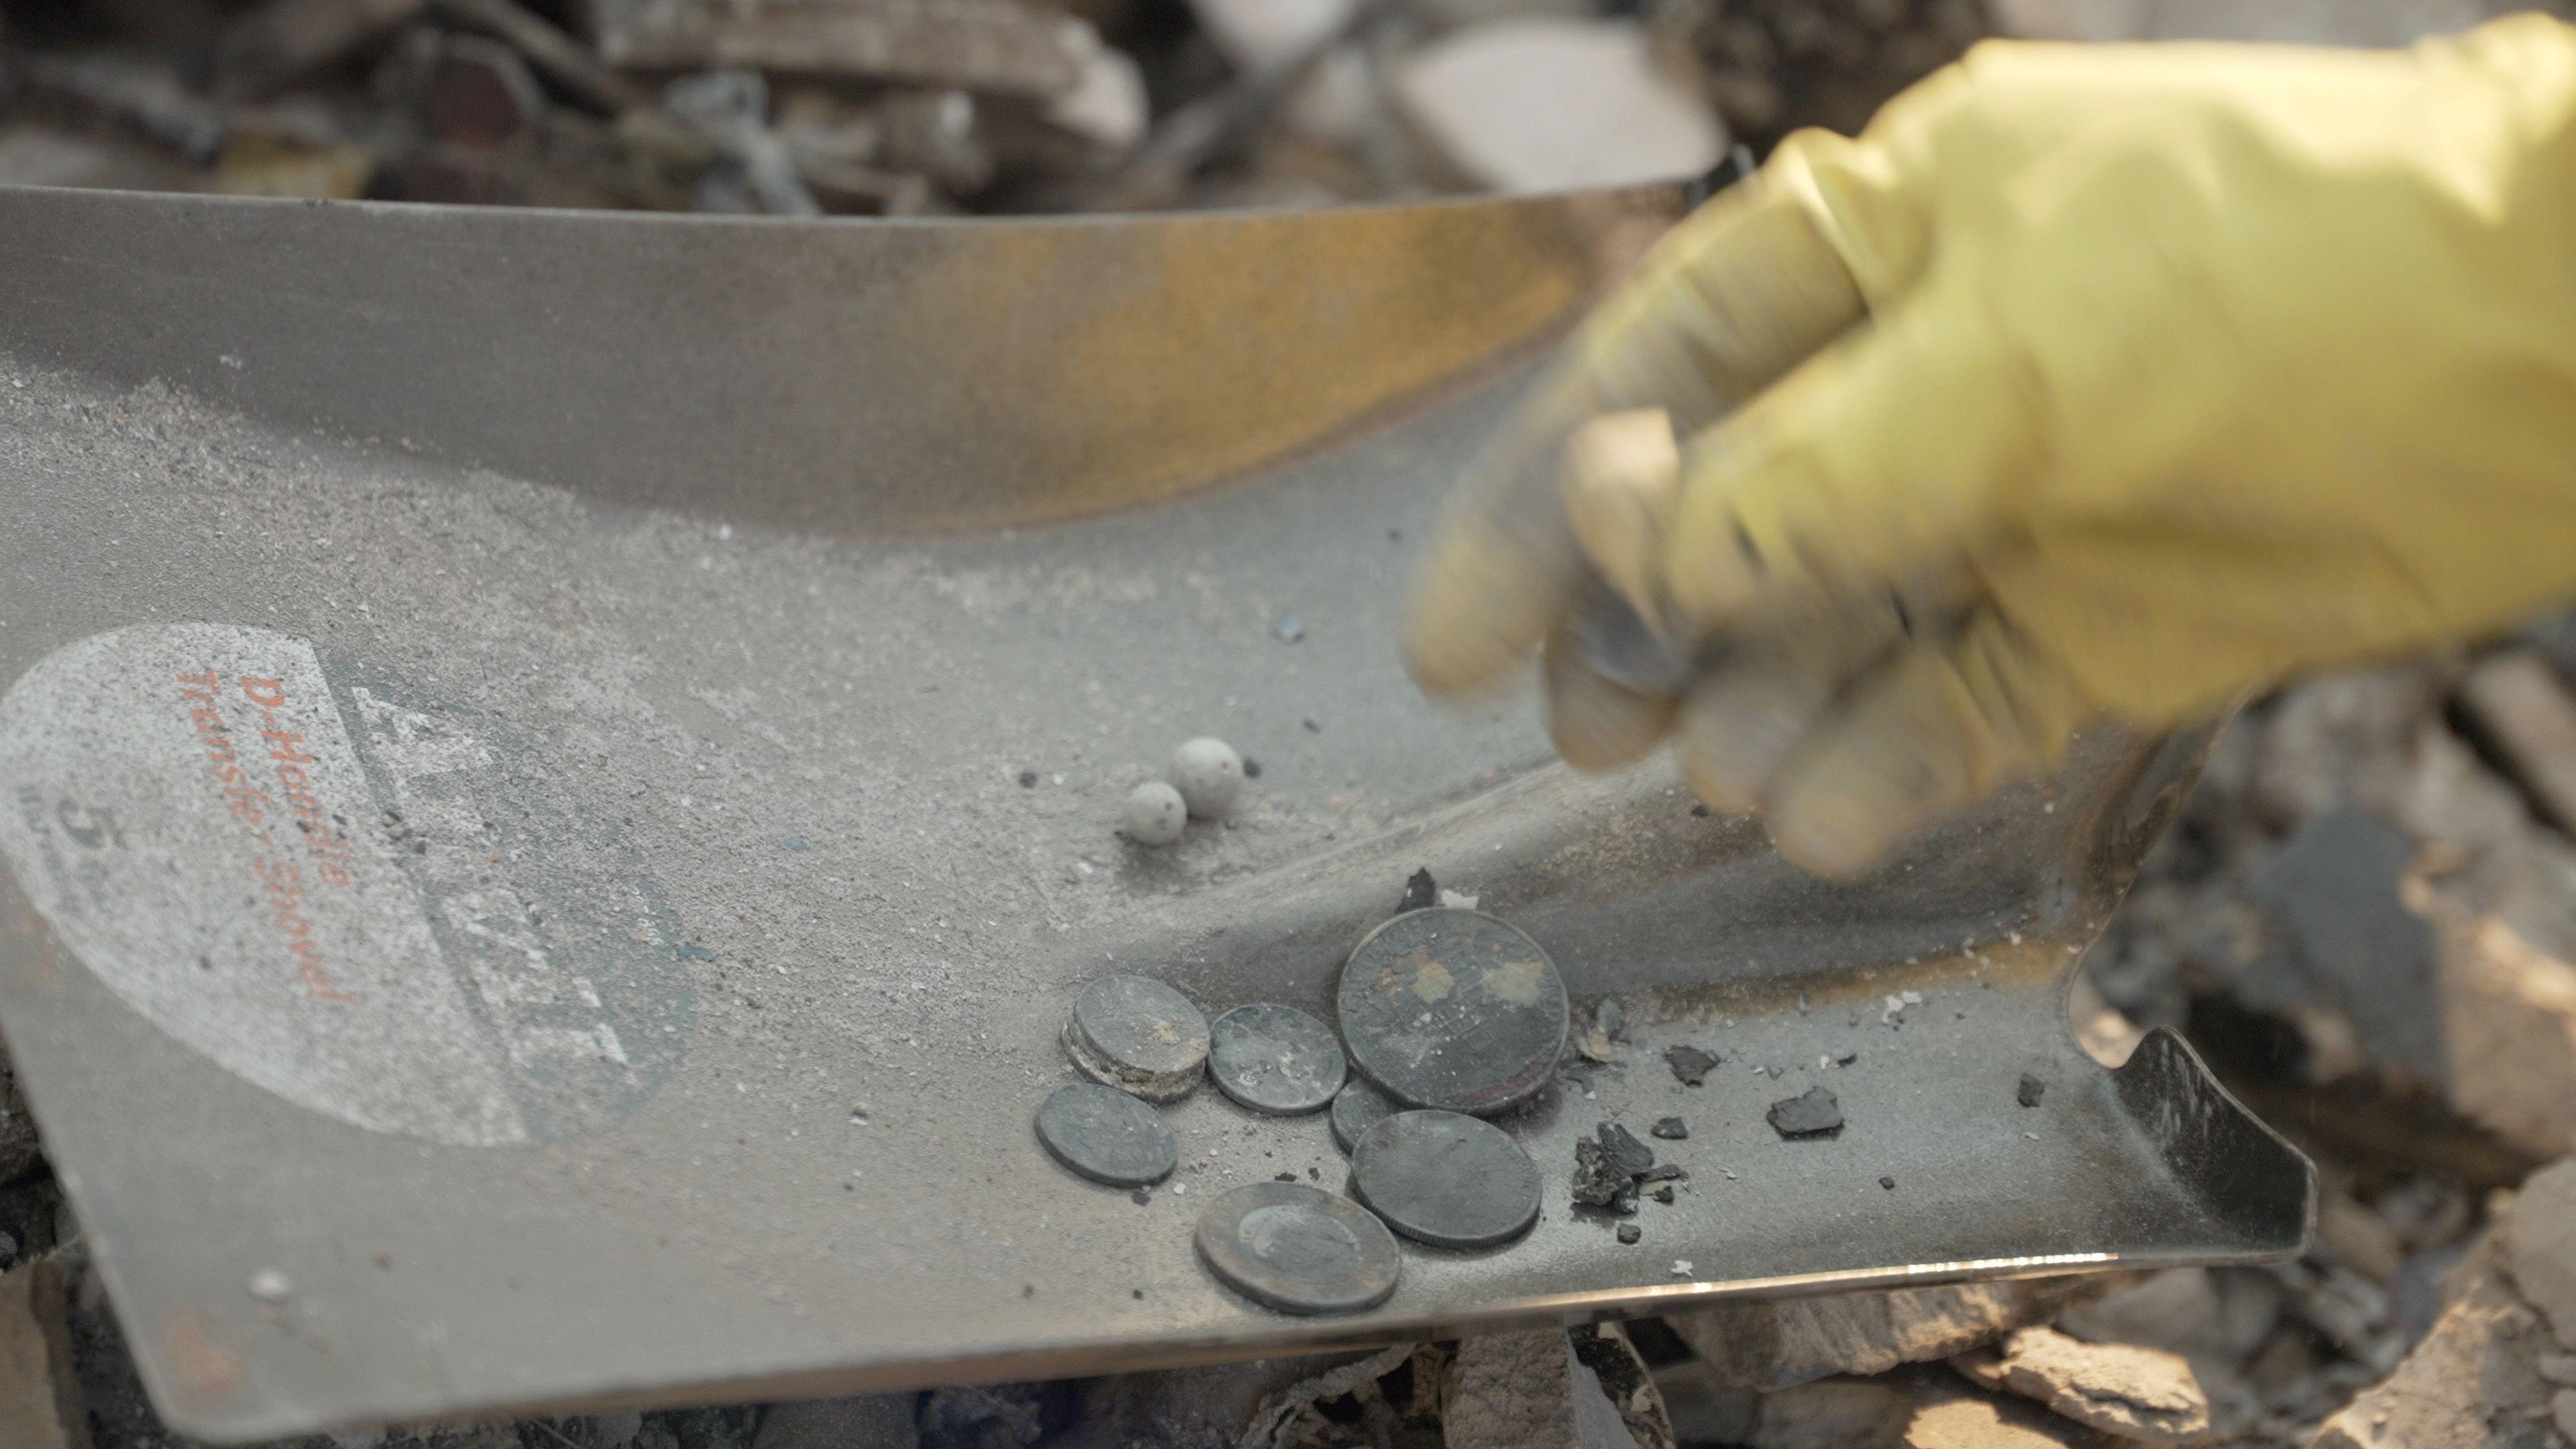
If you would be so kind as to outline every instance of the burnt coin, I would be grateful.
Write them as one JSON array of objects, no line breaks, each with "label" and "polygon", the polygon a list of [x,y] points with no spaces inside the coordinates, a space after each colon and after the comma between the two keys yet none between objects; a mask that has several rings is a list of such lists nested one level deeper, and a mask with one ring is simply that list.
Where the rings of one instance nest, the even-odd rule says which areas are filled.
[{"label": "burnt coin", "polygon": [[1327,1025],[1308,1013],[1278,1003],[1253,1003],[1226,1012],[1213,1023],[1208,1060],[1209,1074],[1226,1095],[1247,1108],[1275,1115],[1296,1115],[1324,1108],[1344,1084],[1347,1074],[1342,1044]]},{"label": "burnt coin", "polygon": [[1402,1105],[1491,1116],[1531,1097],[1550,1081],[1563,1051],[1568,1028],[1568,1002],[1562,979],[1544,950],[1515,927],[1479,912],[1439,907],[1398,915],[1373,931],[1357,947],[1341,975],[1336,1004],[1342,1031],[1359,1070]]},{"label": "burnt coin", "polygon": [[1527,1232],[1538,1216],[1541,1198],[1540,1172],[1524,1150],[1507,1133],[1480,1119],[1450,1111],[1402,1111],[1376,1124],[1360,1137],[1352,1152],[1352,1193],[1399,1233],[1425,1243],[1448,1248],[1481,1248],[1507,1242]]},{"label": "burnt coin", "polygon": [[1177,1154],[1174,1136],[1153,1108],[1122,1091],[1098,1084],[1078,1083],[1060,1088],[1039,1105],[1035,1125],[1041,1142],[1053,1156],[1071,1170],[1091,1180],[1115,1186],[1136,1187],[1161,1180],[1176,1168]]},{"label": "burnt coin", "polygon": [[1186,1095],[1196,1083],[1209,1052],[1210,1028],[1205,1016],[1180,992],[1162,982],[1131,974],[1112,974],[1091,982],[1078,995],[1062,1036],[1067,1053],[1078,1069],[1095,1080],[1153,1101],[1168,1102]]},{"label": "burnt coin", "polygon": [[1364,1078],[1352,1077],[1334,1098],[1330,1115],[1332,1133],[1338,1146],[1347,1154],[1352,1151],[1359,1137],[1379,1121],[1400,1109]]},{"label": "burnt coin", "polygon": [[1383,1223],[1352,1201],[1304,1184],[1270,1181],[1233,1189],[1212,1202],[1199,1219],[1194,1242],[1203,1261],[1226,1285],[1267,1306],[1289,1312],[1313,1314],[1357,1312],[1378,1305],[1392,1293],[1402,1269],[1399,1247]]}]

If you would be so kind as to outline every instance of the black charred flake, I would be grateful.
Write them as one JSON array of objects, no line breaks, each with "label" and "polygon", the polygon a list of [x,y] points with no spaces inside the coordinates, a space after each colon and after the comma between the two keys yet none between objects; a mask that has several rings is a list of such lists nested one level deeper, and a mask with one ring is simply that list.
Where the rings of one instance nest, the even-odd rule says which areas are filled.
[{"label": "black charred flake", "polygon": [[1679,1168],[1655,1167],[1653,1151],[1623,1127],[1607,1122],[1599,1124],[1594,1138],[1576,1141],[1572,1194],[1574,1204],[1622,1215],[1634,1214],[1638,1206],[1641,1182],[1681,1175]]},{"label": "black charred flake", "polygon": [[1623,1192],[1633,1192],[1633,1179],[1618,1170],[1606,1149],[1596,1141],[1584,1139],[1575,1143],[1575,1165],[1571,1185],[1572,1200],[1576,1205],[1613,1210]]},{"label": "black charred flake", "polygon": [[1597,1125],[1596,1136],[1608,1154],[1613,1165],[1621,1172],[1630,1177],[1642,1176],[1655,1166],[1655,1153],[1621,1125],[1605,1122]]},{"label": "black charred flake", "polygon": [[1664,1051],[1665,1058],[1676,1079],[1686,1086],[1693,1087],[1702,1086],[1708,1073],[1720,1063],[1720,1057],[1688,1045],[1675,1045]]},{"label": "black charred flake", "polygon": [[1845,1123],[1835,1095],[1829,1088],[1815,1085],[1799,1096],[1773,1103],[1765,1116],[1782,1138],[1794,1140],[1829,1138],[1839,1135]]},{"label": "black charred flake", "polygon": [[1437,903],[1438,891],[1434,877],[1427,867],[1418,870],[1408,879],[1397,909],[1398,914],[1430,908]]}]

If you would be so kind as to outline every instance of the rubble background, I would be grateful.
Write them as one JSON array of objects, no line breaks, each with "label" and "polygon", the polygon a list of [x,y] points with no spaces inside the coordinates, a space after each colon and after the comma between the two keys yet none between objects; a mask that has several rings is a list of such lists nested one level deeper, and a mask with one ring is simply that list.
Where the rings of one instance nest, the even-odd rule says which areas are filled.
[{"label": "rubble background", "polygon": [[303,197],[783,214],[920,215],[1320,204],[1645,179],[1707,170],[1735,139],[1761,148],[1798,123],[1856,125],[1884,97],[1988,32],[1980,0],[1681,0],[1597,5],[1580,0],[463,0],[0,0],[0,182]]},{"label": "rubble background", "polygon": [[[1308,1360],[761,1407],[617,1414],[292,1440],[293,1449],[1233,1449],[1616,1449],[2066,1446],[2133,1442],[2544,1449],[2576,1443],[2576,774],[2576,615],[2473,650],[2301,683],[2247,707],[2217,740],[2203,782],[2076,984],[2072,1023],[2096,1055],[2115,1062],[2150,1025],[2182,1030],[2239,1095],[2319,1163],[2324,1193],[2315,1252],[2296,1264],[1851,1295]],[[1809,123],[1853,130],[1884,98],[1990,33],[2095,41],[2203,37],[2393,45],[2518,8],[2482,0],[703,0],[0,0],[0,182],[291,196],[693,211],[906,216],[1306,205],[1615,182],[1696,171]],[[0,1060],[0,1441],[37,1449],[174,1447],[145,1402],[82,1244]]]}]

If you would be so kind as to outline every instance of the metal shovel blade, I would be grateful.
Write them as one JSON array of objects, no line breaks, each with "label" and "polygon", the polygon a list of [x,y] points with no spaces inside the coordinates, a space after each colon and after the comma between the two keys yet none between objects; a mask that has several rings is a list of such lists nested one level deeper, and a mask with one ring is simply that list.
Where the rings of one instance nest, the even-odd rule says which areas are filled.
[{"label": "metal shovel blade", "polygon": [[[1525,356],[1676,214],[1677,190],[1306,214],[862,226],[0,191],[0,1022],[153,1395],[178,1430],[224,1442],[359,1423],[566,1406],[776,1397],[1281,1353],[1521,1319],[1681,1307],[1741,1295],[2291,1254],[2308,1229],[2310,1172],[2167,1035],[2106,1072],[2069,1039],[2065,982],[2196,770],[2197,743],[2091,735],[2065,764],[1853,886],[1803,878],[1746,821],[1702,817],[1662,764],[1602,779],[1567,774],[1519,704],[1444,714],[1403,680],[1389,638],[1401,579],[1446,486],[1510,401]],[[1057,1167],[1030,1128],[1037,1102],[1072,1077],[1057,1040],[1075,990],[1111,969],[1161,977],[1208,1009],[1277,1000],[1327,1018],[1341,961],[1424,866],[1551,952],[1579,1007],[1615,993],[1628,1038],[1507,1123],[1547,1182],[1537,1229],[1488,1252],[1408,1249],[1394,1297],[1346,1319],[1288,1318],[1231,1294],[1192,1255],[1198,1210],[1226,1188],[1286,1175],[1339,1190],[1346,1170],[1323,1117],[1253,1117],[1205,1086],[1167,1113],[1184,1165],[1142,1203]],[[1261,766],[1233,820],[1152,852],[1113,834],[1123,793],[1195,734],[1226,737]],[[1690,1174],[1630,1247],[1567,1198],[1576,1136],[1677,1114],[1691,1135],[1654,1146]],[[1832,1140],[1783,1140],[1764,1112],[1815,1084],[1833,1089],[1848,1125]],[[1680,1043],[1723,1058],[1696,1088],[1663,1060]]]}]

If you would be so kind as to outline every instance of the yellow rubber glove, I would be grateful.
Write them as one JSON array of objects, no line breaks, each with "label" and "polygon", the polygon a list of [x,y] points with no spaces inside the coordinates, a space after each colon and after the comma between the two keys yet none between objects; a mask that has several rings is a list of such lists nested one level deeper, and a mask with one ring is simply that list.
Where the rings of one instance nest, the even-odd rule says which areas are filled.
[{"label": "yellow rubber glove", "polygon": [[[1553,734],[1578,766],[1631,760],[1676,728],[1692,787],[1722,809],[1761,808],[1783,850],[1814,870],[1849,875],[1934,817],[2056,760],[2073,728],[2100,717],[2166,728],[2280,677],[2499,626],[2576,590],[2576,29],[2524,16],[2406,52],[1989,44],[1890,103],[1859,140],[1801,132],[1757,174],[1675,228],[1627,289],[1604,306],[1456,501],[1417,583],[1403,637],[1414,677],[1434,694],[1474,690],[1542,647]],[[1615,588],[1668,633],[1696,643],[1702,672],[1683,689],[1638,689],[1605,679],[1572,644],[1586,601]],[[1682,436],[1660,484],[1635,441],[1565,446],[1591,418],[1630,408],[1662,408]]]}]

